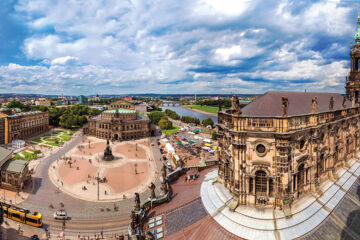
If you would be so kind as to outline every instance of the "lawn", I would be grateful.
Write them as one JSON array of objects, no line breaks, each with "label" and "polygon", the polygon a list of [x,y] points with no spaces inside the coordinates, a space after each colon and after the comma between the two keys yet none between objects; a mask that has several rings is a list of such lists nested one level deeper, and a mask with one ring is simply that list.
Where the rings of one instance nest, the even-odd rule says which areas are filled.
[{"label": "lawn", "polygon": [[213,113],[217,114],[219,109],[218,108],[218,107],[207,106],[197,105],[187,105],[187,107],[196,109],[206,112]]},{"label": "lawn", "polygon": [[167,134],[165,135],[170,136],[179,130],[180,128],[179,126],[173,125],[172,129],[164,130],[162,130],[162,133]]},{"label": "lawn", "polygon": [[41,143],[43,141],[39,138],[37,138],[33,139],[34,142]]},{"label": "lawn", "polygon": [[47,141],[49,142],[44,142],[47,144],[53,146],[60,146],[64,143],[60,141],[58,143]]},{"label": "lawn", "polygon": [[68,135],[63,135],[59,136],[64,140],[67,141],[71,139],[72,138]]},{"label": "lawn", "polygon": [[25,156],[24,160],[29,161],[30,161],[37,158],[37,154],[35,154],[24,151],[24,152],[21,153],[24,155],[24,158]]}]

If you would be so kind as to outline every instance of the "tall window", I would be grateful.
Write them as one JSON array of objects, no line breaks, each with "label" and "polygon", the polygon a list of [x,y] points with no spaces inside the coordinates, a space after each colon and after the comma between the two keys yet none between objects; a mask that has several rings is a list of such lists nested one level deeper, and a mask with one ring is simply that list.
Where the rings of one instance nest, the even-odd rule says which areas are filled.
[{"label": "tall window", "polygon": [[298,183],[297,181],[298,186],[302,186],[304,183],[304,164],[301,164],[298,169]]},{"label": "tall window", "polygon": [[255,190],[257,195],[262,195],[266,194],[267,190],[267,182],[266,173],[264,171],[260,170],[255,173],[256,177],[255,178]]}]

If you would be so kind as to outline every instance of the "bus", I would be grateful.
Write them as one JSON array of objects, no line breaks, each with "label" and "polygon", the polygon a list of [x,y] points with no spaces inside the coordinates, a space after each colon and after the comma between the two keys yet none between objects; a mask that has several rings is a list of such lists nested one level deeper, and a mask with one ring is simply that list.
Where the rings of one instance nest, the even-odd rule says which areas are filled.
[{"label": "bus", "polygon": [[13,206],[8,204],[2,203],[3,213],[4,217],[35,227],[42,227],[43,223],[42,222],[42,215],[38,212],[34,212],[24,209]]}]

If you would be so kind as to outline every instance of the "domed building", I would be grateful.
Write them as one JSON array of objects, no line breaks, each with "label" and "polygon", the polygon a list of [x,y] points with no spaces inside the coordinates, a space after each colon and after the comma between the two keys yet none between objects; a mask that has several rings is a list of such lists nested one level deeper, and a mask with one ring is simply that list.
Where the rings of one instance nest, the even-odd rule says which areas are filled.
[{"label": "domed building", "polygon": [[336,170],[346,165],[348,160],[353,159],[360,146],[359,135],[359,121],[360,111],[358,99],[358,95],[360,88],[360,17],[358,23],[358,29],[355,35],[355,45],[350,48],[351,65],[350,74],[346,79],[346,97],[336,93],[285,92],[268,92],[242,109],[236,96],[232,98],[233,105],[231,109],[218,112],[219,164],[218,182],[222,183],[232,194],[238,204],[247,205],[257,205],[278,207],[289,204],[306,192],[317,191],[319,184],[330,178],[336,178]]},{"label": "domed building", "polygon": [[110,104],[108,107],[108,110],[103,111],[101,114],[88,120],[88,125],[84,129],[84,133],[89,135],[94,136],[105,139],[118,140],[129,140],[138,139],[150,136],[150,121],[148,117],[142,114],[138,113],[135,109],[134,105],[130,102],[124,100],[120,100]]}]

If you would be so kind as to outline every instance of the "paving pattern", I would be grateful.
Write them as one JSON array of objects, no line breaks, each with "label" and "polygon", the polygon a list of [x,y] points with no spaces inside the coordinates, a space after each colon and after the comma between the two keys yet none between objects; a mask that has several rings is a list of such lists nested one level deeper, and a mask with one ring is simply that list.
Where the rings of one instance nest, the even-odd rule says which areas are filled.
[{"label": "paving pattern", "polygon": [[[60,190],[74,197],[90,201],[107,201],[122,200],[125,198],[131,198],[135,192],[141,193],[145,191],[152,181],[154,183],[157,177],[155,161],[152,160],[152,153],[149,146],[145,145],[144,139],[131,142],[115,142],[110,144],[115,159],[111,161],[105,161],[101,159],[106,145],[106,141],[92,137],[88,137],[79,144],[73,149],[66,153],[71,156],[71,164],[66,160],[60,160],[54,161],[49,170],[50,179]],[[98,190],[96,178],[98,176],[102,179],[106,178],[106,182],[102,182]]]},{"label": "paving pattern", "polygon": [[[120,202],[90,202],[75,198],[58,190],[56,186],[50,181],[48,173],[49,166],[60,157],[66,154],[83,140],[83,136],[78,136],[73,139],[64,146],[55,151],[53,150],[50,156],[42,159],[33,176],[34,187],[29,196],[26,200],[17,206],[41,212],[44,218],[44,224],[52,232],[57,232],[61,231],[61,221],[54,221],[52,215],[56,209],[60,207],[60,202],[63,203],[66,210],[71,218],[67,223],[65,232],[76,236],[79,231],[84,234],[97,233],[103,228],[104,232],[110,231],[113,232],[126,232],[129,225],[129,212],[134,206],[134,202],[133,198],[124,200]],[[159,161],[161,154],[157,146],[151,146],[153,157],[157,163],[157,171],[159,173],[162,165]],[[150,191],[147,190],[139,195],[142,203],[150,196]],[[160,195],[160,182],[158,178],[155,184],[157,186],[156,193]],[[114,210],[114,203],[117,207],[117,211]],[[49,208],[51,204],[55,208]],[[23,225],[24,229],[28,226]],[[104,225],[99,224],[104,222]]]},{"label": "paving pattern", "polygon": [[173,211],[167,214],[166,215],[166,220],[165,225],[166,223],[167,234],[170,235],[188,226],[189,226],[208,215],[207,214],[203,206],[200,198],[191,203]]},{"label": "paving pattern", "polygon": [[[213,182],[217,175],[217,171],[211,172],[206,176],[201,188],[201,194],[203,202],[208,213],[223,227],[237,236],[249,239],[294,239],[302,236],[321,224],[342,199],[360,175],[360,162],[354,160],[349,169],[343,169],[337,172],[339,178],[336,182],[328,181],[321,185],[322,196],[317,196],[314,194],[310,194],[304,197],[292,205],[292,217],[286,218],[281,210],[263,209],[260,210],[254,207],[244,206],[239,206],[235,212],[231,212],[227,206],[232,198],[231,193],[221,184]],[[356,224],[350,221],[349,225]]]}]

